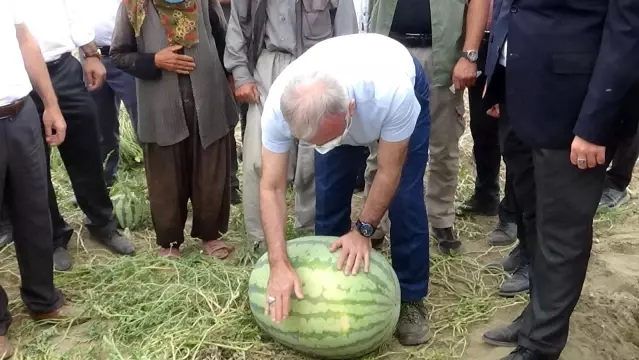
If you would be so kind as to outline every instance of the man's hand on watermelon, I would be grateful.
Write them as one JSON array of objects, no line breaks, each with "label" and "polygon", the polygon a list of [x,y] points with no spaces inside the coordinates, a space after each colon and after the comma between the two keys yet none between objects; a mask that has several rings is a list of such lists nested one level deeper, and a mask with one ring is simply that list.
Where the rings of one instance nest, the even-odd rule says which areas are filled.
[{"label": "man's hand on watermelon", "polygon": [[331,246],[330,251],[334,252],[341,248],[342,250],[339,257],[337,266],[338,270],[343,270],[345,275],[353,274],[354,275],[358,274],[362,264],[364,267],[364,272],[369,272],[369,256],[371,248],[372,248],[370,239],[363,236],[356,230],[352,230],[352,231],[336,240]]},{"label": "man's hand on watermelon", "polygon": [[288,317],[290,308],[290,299],[293,294],[299,299],[303,299],[301,282],[295,270],[289,262],[279,262],[271,266],[267,288],[265,303],[265,314],[270,315],[273,322],[279,324]]}]

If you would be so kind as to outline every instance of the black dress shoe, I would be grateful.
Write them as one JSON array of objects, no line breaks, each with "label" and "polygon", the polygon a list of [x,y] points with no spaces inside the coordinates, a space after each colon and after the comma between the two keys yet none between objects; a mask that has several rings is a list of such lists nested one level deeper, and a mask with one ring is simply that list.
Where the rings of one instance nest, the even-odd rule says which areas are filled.
[{"label": "black dress shoe", "polygon": [[453,255],[460,252],[461,247],[461,241],[458,240],[454,232],[452,227],[447,228],[432,228],[435,237],[438,243],[438,248],[441,253],[445,255]]},{"label": "black dress shoe", "polygon": [[475,194],[468,200],[463,203],[458,209],[457,213],[461,216],[469,216],[473,215],[484,216],[496,216],[498,213],[499,205],[499,201],[486,201],[482,199]]},{"label": "black dress shoe", "polygon": [[512,353],[505,357],[500,360],[558,360],[560,355],[554,354],[544,354],[537,351],[526,348],[522,346],[518,346]]},{"label": "black dress shoe", "polygon": [[521,316],[513,322],[505,326],[500,327],[490,330],[483,334],[482,340],[487,343],[494,346],[505,347],[516,347],[518,338],[518,332],[521,326],[522,320]]},{"label": "black dress shoe", "polygon": [[512,275],[510,279],[506,280],[502,285],[499,291],[499,295],[503,297],[512,297],[518,294],[527,293],[529,290],[530,285],[529,274],[530,266],[527,261],[522,261],[519,267],[515,271]]},{"label": "black dress shoe", "polygon": [[521,261],[522,254],[521,253],[521,249],[520,244],[511,250],[511,251],[507,257],[499,261],[488,264],[488,267],[495,268],[499,268],[509,273],[513,272],[518,268]]},{"label": "black dress shoe", "polygon": [[13,233],[11,228],[3,228],[1,229],[0,230],[0,248],[4,247],[13,243]]},{"label": "black dress shoe", "polygon": [[504,222],[500,221],[497,227],[491,234],[488,241],[489,245],[494,246],[508,246],[514,244],[517,239],[517,224],[509,222]]},{"label": "black dress shoe", "polygon": [[93,235],[95,239],[104,245],[108,248],[115,253],[123,255],[131,255],[135,253],[135,246],[118,230],[110,232],[106,235],[98,234]]},{"label": "black dress shoe", "polygon": [[67,248],[63,247],[58,247],[54,249],[53,257],[54,269],[57,271],[66,271],[70,269],[72,265],[72,259],[70,254]]}]

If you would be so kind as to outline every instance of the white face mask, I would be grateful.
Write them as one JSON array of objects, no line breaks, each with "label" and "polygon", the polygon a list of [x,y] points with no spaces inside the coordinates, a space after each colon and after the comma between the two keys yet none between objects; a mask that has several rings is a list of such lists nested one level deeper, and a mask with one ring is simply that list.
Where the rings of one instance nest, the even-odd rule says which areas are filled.
[{"label": "white face mask", "polygon": [[313,146],[317,152],[323,155],[327,153],[337,147],[340,146],[343,139],[347,134],[350,128],[352,122],[350,116],[346,118],[346,126],[344,131],[341,135],[334,139],[322,145],[315,145]]}]

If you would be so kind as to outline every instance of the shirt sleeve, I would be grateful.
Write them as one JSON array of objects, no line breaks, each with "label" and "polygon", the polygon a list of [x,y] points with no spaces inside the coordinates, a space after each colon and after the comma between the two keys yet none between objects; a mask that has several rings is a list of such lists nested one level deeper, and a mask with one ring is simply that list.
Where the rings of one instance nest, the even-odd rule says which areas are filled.
[{"label": "shirt sleeve", "polygon": [[388,111],[388,117],[383,123],[380,136],[382,140],[390,142],[399,142],[408,139],[412,134],[416,125],[417,119],[421,111],[421,107],[414,91],[414,87],[408,81],[396,89]]},{"label": "shirt sleeve", "polygon": [[87,4],[90,3],[85,0],[64,0],[65,8],[69,24],[72,39],[75,45],[79,47],[86,45],[95,40],[95,34],[94,25],[90,19],[92,18],[88,13]]},{"label": "shirt sleeve", "polygon": [[8,8],[9,14],[13,13],[14,23],[16,25],[22,24],[25,23],[24,11],[23,10],[23,4],[22,6],[23,1],[10,1],[5,3],[10,7]]},{"label": "shirt sleeve", "polygon": [[261,123],[262,131],[262,143],[265,148],[274,153],[285,153],[289,151],[293,141],[293,137],[289,127],[282,114],[278,104],[274,104],[280,101],[278,96],[269,96],[265,103],[264,109],[262,113]]}]

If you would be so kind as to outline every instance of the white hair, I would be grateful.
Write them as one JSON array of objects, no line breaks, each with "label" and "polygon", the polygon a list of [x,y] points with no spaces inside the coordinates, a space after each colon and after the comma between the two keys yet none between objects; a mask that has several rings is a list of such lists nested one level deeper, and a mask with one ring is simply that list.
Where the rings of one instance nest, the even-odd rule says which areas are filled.
[{"label": "white hair", "polygon": [[293,77],[286,86],[281,96],[280,105],[283,116],[289,125],[292,133],[296,138],[307,141],[316,134],[323,119],[328,116],[342,115],[346,116],[350,101],[347,89],[333,76],[325,72],[313,71]]}]

